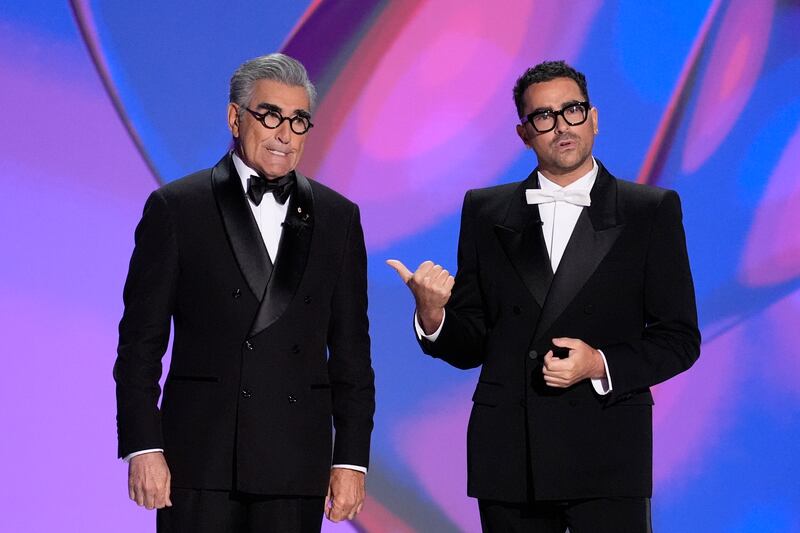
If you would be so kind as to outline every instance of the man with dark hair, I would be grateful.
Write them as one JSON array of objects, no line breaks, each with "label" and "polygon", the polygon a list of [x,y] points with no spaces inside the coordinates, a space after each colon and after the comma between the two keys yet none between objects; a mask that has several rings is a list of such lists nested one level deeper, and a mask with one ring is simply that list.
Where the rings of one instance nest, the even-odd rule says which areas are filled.
[{"label": "man with dark hair", "polygon": [[468,494],[477,498],[484,532],[546,532],[561,533],[644,532],[650,531],[649,500],[652,490],[652,398],[649,388],[689,368],[699,356],[700,337],[678,194],[673,191],[616,180],[591,153],[598,125],[598,110],[590,104],[584,76],[564,62],[546,62],[526,71],[514,87],[514,98],[521,121],[516,127],[519,138],[537,154],[538,167],[522,182],[468,191],[463,205],[456,277],[428,260],[412,273],[400,261],[389,261],[410,288],[416,301],[415,327],[422,350],[459,368],[481,367],[468,429]]},{"label": "man with dark hair", "polygon": [[[149,196],[139,225],[124,292],[125,311],[119,327],[119,345],[114,374],[117,385],[119,456],[129,462],[129,494],[139,505],[156,509],[159,532],[319,532],[323,511],[333,521],[354,518],[363,505],[374,409],[374,378],[371,366],[367,314],[366,255],[358,207],[337,193],[296,171],[310,127],[315,92],[302,64],[283,54],[270,54],[244,63],[231,77],[228,121],[235,147],[214,166],[161,187]],[[170,336],[170,320],[175,326],[172,357],[159,410],[161,363]]]}]

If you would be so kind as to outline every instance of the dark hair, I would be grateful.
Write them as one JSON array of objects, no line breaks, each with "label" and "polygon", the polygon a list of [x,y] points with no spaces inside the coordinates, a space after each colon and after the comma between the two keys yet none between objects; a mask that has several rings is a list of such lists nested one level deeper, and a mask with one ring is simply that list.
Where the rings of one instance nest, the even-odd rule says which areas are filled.
[{"label": "dark hair", "polygon": [[550,81],[557,78],[568,78],[574,80],[578,86],[584,97],[588,102],[589,98],[586,79],[584,75],[573,68],[561,59],[560,61],[545,61],[527,69],[516,81],[513,91],[514,100],[518,116],[522,117],[523,111],[523,94],[531,84]]}]

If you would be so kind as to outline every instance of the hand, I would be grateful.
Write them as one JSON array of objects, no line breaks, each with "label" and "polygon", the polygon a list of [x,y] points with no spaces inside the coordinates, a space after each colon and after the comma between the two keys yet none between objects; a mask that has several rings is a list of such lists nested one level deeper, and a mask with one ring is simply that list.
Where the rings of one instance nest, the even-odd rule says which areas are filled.
[{"label": "hand", "polygon": [[132,457],[129,463],[129,475],[128,479],[129,497],[136,502],[138,506],[143,506],[150,510],[171,507],[170,492],[171,476],[163,452],[151,452]]},{"label": "hand", "polygon": [[423,330],[428,335],[436,331],[444,318],[444,308],[450,298],[455,279],[441,266],[430,261],[423,262],[413,274],[403,263],[397,260],[391,259],[386,263],[397,271],[403,281],[410,289],[415,299],[418,319]]},{"label": "hand", "polygon": [[335,523],[346,519],[351,521],[362,509],[365,498],[365,474],[355,470],[344,468],[331,468],[330,481],[324,507],[325,516]]},{"label": "hand", "polygon": [[544,358],[543,372],[545,381],[548,386],[556,388],[567,388],[585,379],[598,379],[606,376],[605,366],[600,352],[579,339],[565,338],[557,338],[552,340],[555,346],[569,348],[569,357],[562,359],[554,357],[552,350],[548,351]]}]

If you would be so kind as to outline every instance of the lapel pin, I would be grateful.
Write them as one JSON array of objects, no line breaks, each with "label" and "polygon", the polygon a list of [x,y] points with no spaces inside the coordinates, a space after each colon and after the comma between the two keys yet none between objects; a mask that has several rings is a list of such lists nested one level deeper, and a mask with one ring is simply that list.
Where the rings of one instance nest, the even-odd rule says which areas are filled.
[{"label": "lapel pin", "polygon": [[301,214],[302,212],[302,207],[298,206],[297,209],[298,214]]}]

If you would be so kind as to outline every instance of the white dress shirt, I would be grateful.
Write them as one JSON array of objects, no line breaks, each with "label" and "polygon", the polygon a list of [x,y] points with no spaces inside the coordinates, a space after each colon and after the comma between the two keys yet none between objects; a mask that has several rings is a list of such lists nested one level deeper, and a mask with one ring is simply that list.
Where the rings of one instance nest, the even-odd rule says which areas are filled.
[{"label": "white dress shirt", "polygon": [[[277,202],[273,194],[265,193],[259,205],[254,204],[245,194],[250,208],[270,257],[274,265],[277,265],[279,245],[283,229],[282,225],[285,220],[291,195],[283,205]],[[252,175],[257,175],[256,171],[247,166],[237,154],[233,152],[232,157],[235,168],[240,178],[243,192],[247,190],[248,180]],[[366,474],[367,468],[362,466],[345,464],[335,464],[332,468],[345,468],[359,471]],[[163,452],[163,449],[149,449],[131,453],[123,459],[128,462],[131,458],[145,453],[158,452]]]},{"label": "white dress shirt", "polygon": [[[556,272],[580,214],[584,208],[564,201],[555,201],[538,205],[542,226],[542,231],[553,272]],[[546,191],[580,189],[591,190],[596,180],[598,167],[593,157],[593,165],[591,170],[583,176],[565,187],[560,186],[538,173],[540,188]],[[596,392],[600,395],[608,394],[612,389],[612,383],[605,356],[602,350],[598,350],[601,355],[607,377],[598,379],[592,378],[591,382]],[[415,312],[415,327],[418,338],[424,338],[432,342],[438,338],[444,323],[444,318],[436,331],[427,336],[422,329]]]},{"label": "white dress shirt", "polygon": [[[277,253],[282,231],[282,225],[286,216],[291,195],[282,206],[277,201],[272,193],[265,193],[259,205],[255,205],[247,196],[248,202],[273,265],[277,263]],[[246,165],[237,154],[233,153],[232,159],[241,181],[243,191],[247,191],[248,179],[258,173]]]}]

